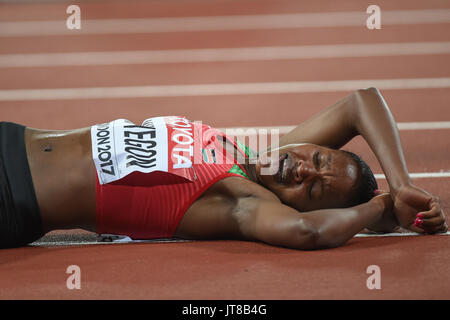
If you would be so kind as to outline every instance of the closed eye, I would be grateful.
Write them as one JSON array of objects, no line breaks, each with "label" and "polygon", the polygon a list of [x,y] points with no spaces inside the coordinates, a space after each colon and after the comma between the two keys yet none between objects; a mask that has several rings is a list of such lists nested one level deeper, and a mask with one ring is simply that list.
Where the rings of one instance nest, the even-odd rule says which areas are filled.
[{"label": "closed eye", "polygon": [[318,171],[320,168],[319,152],[320,151],[316,151],[313,156],[313,161],[314,165]]}]

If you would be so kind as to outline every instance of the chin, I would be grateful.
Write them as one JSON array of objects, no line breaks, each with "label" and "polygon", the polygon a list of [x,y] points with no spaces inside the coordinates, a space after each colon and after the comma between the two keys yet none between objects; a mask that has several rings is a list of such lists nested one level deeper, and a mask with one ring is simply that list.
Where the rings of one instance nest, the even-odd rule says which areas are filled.
[{"label": "chin", "polygon": [[270,157],[268,157],[262,161],[259,158],[255,166],[258,176],[261,177],[266,176],[266,177],[275,175],[278,172],[279,168],[279,159],[277,158],[273,159]]}]

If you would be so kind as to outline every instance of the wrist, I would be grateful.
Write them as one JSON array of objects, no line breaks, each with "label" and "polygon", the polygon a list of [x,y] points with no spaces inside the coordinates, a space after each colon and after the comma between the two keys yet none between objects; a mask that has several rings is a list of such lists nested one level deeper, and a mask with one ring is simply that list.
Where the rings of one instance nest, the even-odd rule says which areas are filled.
[{"label": "wrist", "polygon": [[374,209],[376,212],[378,217],[381,218],[385,209],[385,205],[383,201],[380,198],[376,197],[371,200],[373,207],[374,205]]},{"label": "wrist", "polygon": [[380,216],[381,217],[386,212],[391,212],[393,209],[393,202],[390,194],[389,193],[385,193],[375,197],[370,200],[375,208],[375,209]]},{"label": "wrist", "polygon": [[409,188],[413,186],[411,179],[408,176],[408,178],[403,180],[398,183],[394,184],[389,184],[390,188],[390,192],[391,192],[394,198],[400,193],[402,189]]}]

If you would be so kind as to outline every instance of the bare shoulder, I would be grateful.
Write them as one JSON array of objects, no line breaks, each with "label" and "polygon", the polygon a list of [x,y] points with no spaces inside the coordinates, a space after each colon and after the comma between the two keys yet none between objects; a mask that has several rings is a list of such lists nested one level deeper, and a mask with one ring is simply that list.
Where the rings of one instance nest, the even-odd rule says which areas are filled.
[{"label": "bare shoulder", "polygon": [[268,190],[258,184],[246,179],[238,177],[229,177],[218,182],[211,187],[198,199],[189,208],[180,222],[177,228],[174,236],[182,238],[197,239],[242,239],[242,235],[240,223],[244,215],[250,215],[253,208],[259,201],[279,203],[280,202],[277,196]]},{"label": "bare shoulder", "polygon": [[[221,192],[229,191],[233,197],[237,198],[248,197],[253,197],[266,200],[270,200],[279,202],[279,199],[274,193],[260,185],[247,179],[242,178],[238,177],[230,177],[220,181],[215,185],[211,189],[212,192]],[[218,189],[212,189],[216,187]]]},{"label": "bare shoulder", "polygon": [[274,194],[255,183],[241,178],[227,178],[212,187],[189,208],[178,227],[175,236],[190,239],[230,239],[256,241],[261,241],[273,245],[294,248],[312,248],[314,234],[302,218],[302,214],[296,210],[283,204]]}]

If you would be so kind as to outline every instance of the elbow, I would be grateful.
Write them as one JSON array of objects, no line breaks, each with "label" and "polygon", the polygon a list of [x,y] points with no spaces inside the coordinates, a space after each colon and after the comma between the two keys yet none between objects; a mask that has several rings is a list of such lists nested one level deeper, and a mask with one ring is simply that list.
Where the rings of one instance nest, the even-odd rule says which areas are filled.
[{"label": "elbow", "polygon": [[378,88],[374,87],[369,87],[367,88],[362,88],[355,91],[354,94],[358,96],[371,96],[375,95],[380,96],[381,94]]},{"label": "elbow", "polygon": [[315,227],[311,225],[304,220],[300,220],[298,225],[296,229],[296,234],[293,248],[301,250],[315,250],[325,248],[323,245],[323,237],[321,240],[321,236],[319,230]]},{"label": "elbow", "polygon": [[389,107],[387,105],[381,93],[376,87],[370,87],[366,89],[358,89],[352,94],[353,102],[352,106],[354,106],[353,113],[356,117],[356,122],[357,122],[368,115],[371,116],[375,114],[383,114],[390,113]]},{"label": "elbow", "polygon": [[347,121],[347,126],[353,129],[353,135],[355,136],[360,134],[360,127],[361,119],[365,118],[365,117],[369,111],[374,111],[374,108],[378,109],[384,104],[380,103],[382,99],[381,94],[377,88],[373,87],[363,89],[359,89],[354,91],[344,99],[344,103],[340,104],[342,108],[341,112],[345,114],[344,120]]},{"label": "elbow", "polygon": [[318,244],[318,233],[314,230],[310,230],[306,232],[303,229],[299,234],[299,235],[296,242],[295,249],[304,250],[314,250],[319,249]]},{"label": "elbow", "polygon": [[311,226],[305,226],[303,222],[302,225],[297,233],[297,239],[296,243],[295,248],[301,250],[310,250],[329,249],[339,247],[345,244],[349,240],[338,235],[332,236],[329,234],[325,233],[318,228]]},{"label": "elbow", "polygon": [[352,95],[359,106],[365,105],[369,102],[382,99],[382,97],[381,93],[377,88],[373,87],[363,89],[359,89],[353,92],[353,95]]}]

